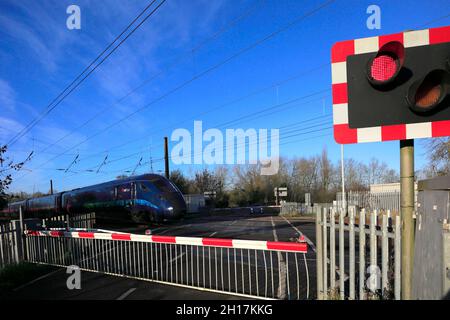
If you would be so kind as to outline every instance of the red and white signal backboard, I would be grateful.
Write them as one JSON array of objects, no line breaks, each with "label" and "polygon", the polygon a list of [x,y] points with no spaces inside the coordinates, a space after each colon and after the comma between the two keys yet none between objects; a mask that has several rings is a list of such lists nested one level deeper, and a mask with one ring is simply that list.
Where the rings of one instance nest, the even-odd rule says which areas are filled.
[{"label": "red and white signal backboard", "polygon": [[[444,109],[429,115],[413,112],[406,105],[407,88],[411,87],[413,82],[426,74],[424,64],[423,57],[430,57],[430,68],[446,68],[445,63],[441,62],[442,52],[447,52],[450,59],[450,52],[445,45],[450,45],[450,26],[435,28],[338,42],[332,48],[331,56],[332,64],[332,89],[334,136],[337,143],[344,144],[425,138],[444,136],[450,136],[450,106],[446,105]],[[362,68],[365,62],[375,58],[385,45],[393,42],[400,43],[404,46],[405,66],[398,66],[405,69],[397,83],[391,88],[381,89],[369,84],[368,79],[362,76],[368,72],[369,68]],[[440,54],[430,53],[426,50],[432,47]],[[447,58],[447,72],[449,72],[450,62]],[[355,121],[367,118],[365,122]],[[447,90],[446,99],[450,95]],[[378,116],[381,120],[375,120]],[[444,46],[433,46],[443,44]]]}]

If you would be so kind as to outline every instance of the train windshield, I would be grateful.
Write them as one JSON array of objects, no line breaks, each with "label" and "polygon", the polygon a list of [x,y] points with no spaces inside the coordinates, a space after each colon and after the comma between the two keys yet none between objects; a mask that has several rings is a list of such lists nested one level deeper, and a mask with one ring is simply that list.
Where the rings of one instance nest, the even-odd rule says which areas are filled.
[{"label": "train windshield", "polygon": [[150,180],[160,191],[165,192],[178,192],[178,190],[170,181],[163,179],[154,179]]}]

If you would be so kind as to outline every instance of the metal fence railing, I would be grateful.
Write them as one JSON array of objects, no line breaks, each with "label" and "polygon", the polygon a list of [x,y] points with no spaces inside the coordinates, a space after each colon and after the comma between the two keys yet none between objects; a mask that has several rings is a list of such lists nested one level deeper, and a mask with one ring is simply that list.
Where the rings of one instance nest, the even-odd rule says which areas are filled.
[{"label": "metal fence railing", "polygon": [[91,213],[87,213],[75,215],[62,215],[56,216],[43,220],[43,225],[50,227],[80,228],[87,229],[94,229],[96,221],[96,217],[95,212]]},{"label": "metal fence railing", "polygon": [[22,237],[20,225],[19,221],[15,221],[11,222],[5,223],[0,224],[0,270],[7,265],[16,264],[20,262],[21,256],[22,250],[21,252]]},{"label": "metal fence railing", "polygon": [[346,216],[344,210],[333,208],[324,208],[316,213],[317,282],[318,299],[400,299],[401,228],[399,216],[391,217],[390,211],[382,212],[375,210],[368,212],[364,209],[358,210],[352,207]]},{"label": "metal fence railing", "polygon": [[[13,265],[25,260],[23,253],[25,249],[23,242],[23,229],[29,228],[60,229],[66,229],[70,227],[72,230],[79,229],[93,229],[95,224],[95,213],[88,213],[72,216],[63,215],[53,217],[46,219],[25,219],[22,226],[20,220],[6,221],[1,221],[0,226],[0,269],[8,265]],[[68,220],[70,224],[66,224]]]},{"label": "metal fence railing", "polygon": [[312,205],[308,205],[304,203],[294,202],[285,202],[280,205],[280,215],[285,216],[298,216],[303,215],[312,214],[316,211],[314,211],[314,207]]},{"label": "metal fence railing", "polygon": [[[346,202],[347,206],[356,206],[360,208],[364,208],[367,210],[389,210],[392,212],[400,212],[400,191],[390,191],[373,193],[369,191],[350,191],[346,193]],[[336,196],[336,201],[337,207],[342,207],[342,193],[338,192]]]},{"label": "metal fence railing", "polygon": [[26,231],[26,254],[30,262],[62,266],[75,265],[84,270],[196,288],[218,292],[262,298],[295,299],[309,299],[309,275],[306,255],[307,243],[260,241],[144,235],[92,232]]}]

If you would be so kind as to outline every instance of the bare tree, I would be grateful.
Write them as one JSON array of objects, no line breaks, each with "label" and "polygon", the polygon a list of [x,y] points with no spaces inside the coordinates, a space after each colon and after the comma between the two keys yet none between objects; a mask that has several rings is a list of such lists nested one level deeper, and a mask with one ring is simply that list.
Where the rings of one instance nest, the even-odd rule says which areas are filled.
[{"label": "bare tree", "polygon": [[389,168],[385,162],[380,162],[378,159],[372,158],[369,163],[366,167],[366,173],[367,185],[383,183],[391,183],[399,181],[399,177],[395,170]]},{"label": "bare tree", "polygon": [[450,138],[435,138],[429,140],[426,145],[427,152],[428,156],[428,165],[423,171],[424,176],[430,178],[437,175],[439,176],[446,175],[450,175]]},{"label": "bare tree", "polygon": [[23,167],[25,163],[31,159],[32,153],[22,162],[16,163],[9,158],[6,154],[7,150],[7,146],[5,145],[0,148],[0,209],[4,208],[8,202],[8,198],[7,191],[12,182],[12,173],[19,170]]},{"label": "bare tree", "polygon": [[351,190],[356,191],[363,190],[367,190],[369,186],[368,185],[365,179],[366,170],[365,165],[353,159],[345,159],[345,184],[346,190]]},{"label": "bare tree", "polygon": [[223,192],[225,185],[225,174],[217,174],[207,169],[203,169],[202,171],[196,173],[194,179],[193,184],[193,188],[195,192],[202,193],[209,191],[214,191],[217,193]]},{"label": "bare tree", "polygon": [[301,158],[292,160],[292,167],[291,176],[289,182],[289,190],[290,198],[295,201],[302,201],[306,192],[314,192],[317,188],[319,172],[319,163],[317,157],[313,157],[309,158]]}]

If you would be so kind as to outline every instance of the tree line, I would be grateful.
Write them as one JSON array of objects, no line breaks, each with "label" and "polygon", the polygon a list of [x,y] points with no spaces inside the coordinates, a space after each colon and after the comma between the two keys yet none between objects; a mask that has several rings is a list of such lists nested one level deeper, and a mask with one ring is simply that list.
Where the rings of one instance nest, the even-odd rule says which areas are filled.
[{"label": "tree line", "polygon": [[[187,176],[179,170],[172,171],[170,178],[184,194],[195,193],[201,194],[212,191],[216,192],[216,206],[222,207],[231,206],[259,205],[274,204],[275,200],[274,187],[288,187],[287,201],[304,202],[305,193],[310,193],[313,202],[321,203],[335,201],[336,193],[341,190],[341,171],[340,162],[332,163],[325,148],[320,155],[308,157],[289,158],[280,158],[280,168],[277,174],[268,176],[261,175],[259,165],[251,165],[219,166],[212,170],[206,168],[195,173],[191,176]],[[368,164],[352,159],[346,159],[344,165],[347,190],[368,190],[371,184],[399,182],[399,174],[385,163],[373,158]]]},{"label": "tree line", "polygon": [[[219,166],[212,170],[207,168],[190,175],[183,174],[180,170],[172,171],[170,177],[183,193],[201,193],[212,191],[216,191],[216,206],[239,206],[255,204],[271,204],[275,203],[274,187],[288,187],[287,201],[304,202],[305,193],[311,193],[313,203],[330,202],[334,200],[337,192],[341,189],[341,173],[340,161],[332,163],[325,148],[320,155],[308,157],[284,158],[280,159],[280,169],[277,175],[269,176],[260,176],[260,166],[254,165],[238,165],[231,167]],[[368,190],[370,184],[399,182],[398,172],[391,168],[385,163],[373,158],[367,164],[350,158],[344,161],[346,190]],[[428,161],[425,166],[416,172],[417,179],[431,178],[437,176],[450,175],[450,138],[436,138],[425,140]],[[31,194],[24,192],[9,193],[8,189],[12,182],[12,173],[19,170],[30,160],[31,156],[20,162],[14,162],[7,155],[7,146],[0,146],[0,209],[4,207],[8,201],[16,201],[28,198],[42,196],[49,193],[38,192]]]}]

